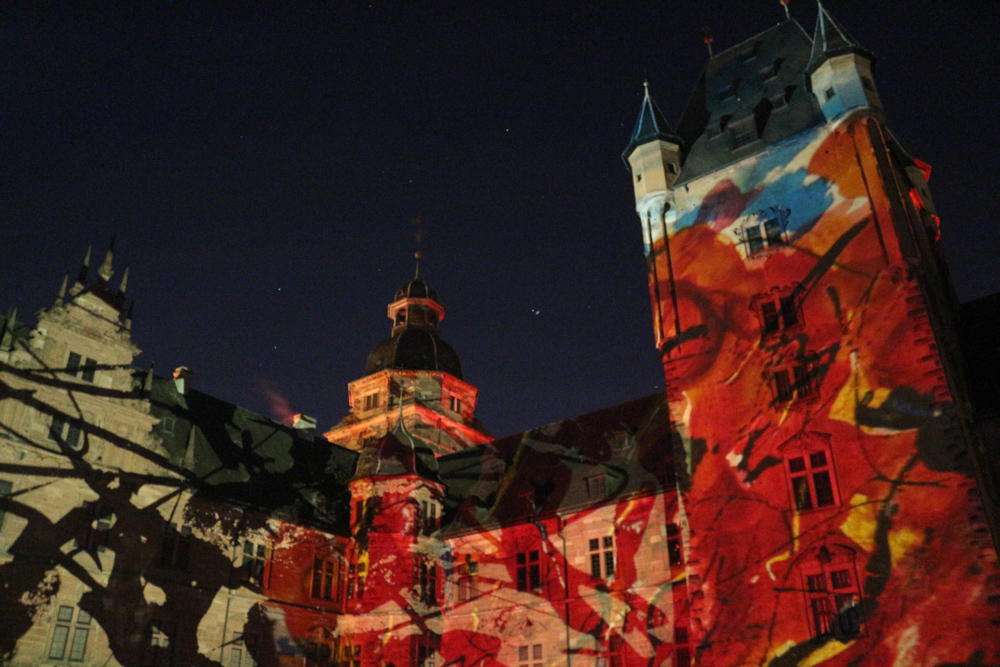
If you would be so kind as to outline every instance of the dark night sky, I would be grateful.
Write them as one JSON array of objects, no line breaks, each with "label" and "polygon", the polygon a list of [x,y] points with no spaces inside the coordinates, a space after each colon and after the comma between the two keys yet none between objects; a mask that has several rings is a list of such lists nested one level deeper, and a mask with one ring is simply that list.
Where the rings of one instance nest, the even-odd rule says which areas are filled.
[{"label": "dark night sky", "polygon": [[[135,362],[165,375],[181,363],[193,368],[199,389],[272,416],[269,390],[328,428],[347,412],[347,382],[360,376],[368,350],[390,333],[385,304],[412,275],[412,217],[423,215],[427,240],[423,276],[438,289],[448,312],[442,335],[460,352],[467,380],[480,388],[479,415],[496,436],[582,413],[663,388],[653,341],[640,231],[627,174],[620,160],[639,108],[644,76],[668,118],[676,122],[707,58],[700,28],[712,25],[717,50],[734,45],[784,18],[778,0],[627,3],[546,2],[412,3],[290,2],[50,3],[33,0],[0,6],[0,307],[18,306],[22,317],[52,303],[63,275],[75,272],[89,243],[99,263],[111,234],[118,234],[118,269],[131,264],[129,292],[136,300],[133,338],[145,352]],[[911,152],[935,167],[930,182],[942,220],[943,236],[959,295],[964,301],[1000,290],[1000,228],[995,217],[999,63],[994,33],[1000,21],[1000,3],[829,0],[825,7],[878,57],[876,77],[892,130]],[[811,33],[815,16],[813,2],[792,0],[792,13]]]}]

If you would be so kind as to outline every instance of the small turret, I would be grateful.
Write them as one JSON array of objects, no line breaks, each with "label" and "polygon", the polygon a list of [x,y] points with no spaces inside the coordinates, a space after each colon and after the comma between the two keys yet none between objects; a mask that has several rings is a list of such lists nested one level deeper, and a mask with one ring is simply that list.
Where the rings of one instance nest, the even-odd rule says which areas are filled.
[{"label": "small turret", "polygon": [[882,105],[873,81],[874,54],[863,47],[840,26],[817,0],[818,12],[811,55],[807,71],[812,89],[827,121],[855,108],[869,107],[881,112]]},{"label": "small turret", "polygon": [[633,183],[637,200],[649,193],[672,188],[680,171],[680,139],[672,130],[659,109],[649,94],[648,82],[645,82],[643,103],[630,142],[622,156],[633,175]]},{"label": "small turret", "polygon": [[641,219],[660,218],[669,207],[668,200],[681,169],[681,140],[672,130],[650,95],[647,82],[645,86],[643,103],[630,142],[622,156],[631,171],[637,211]]}]

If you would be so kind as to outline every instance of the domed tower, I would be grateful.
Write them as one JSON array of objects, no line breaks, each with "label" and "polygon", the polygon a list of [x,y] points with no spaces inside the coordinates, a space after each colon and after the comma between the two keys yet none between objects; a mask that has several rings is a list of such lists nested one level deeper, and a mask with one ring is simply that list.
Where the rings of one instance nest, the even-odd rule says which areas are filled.
[{"label": "domed tower", "polygon": [[326,434],[327,440],[360,452],[364,443],[391,433],[401,416],[409,432],[426,443],[437,456],[493,440],[474,416],[478,389],[463,380],[460,360],[454,349],[439,336],[439,326],[446,313],[436,291],[418,276],[397,290],[387,310],[392,323],[391,337],[377,344],[367,358],[364,377],[349,384],[350,414]]}]

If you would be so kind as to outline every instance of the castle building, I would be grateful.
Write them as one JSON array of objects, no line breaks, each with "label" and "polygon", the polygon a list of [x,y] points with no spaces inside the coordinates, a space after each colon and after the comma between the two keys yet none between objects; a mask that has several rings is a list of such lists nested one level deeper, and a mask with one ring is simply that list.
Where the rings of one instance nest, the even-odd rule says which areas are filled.
[{"label": "castle building", "polygon": [[0,323],[0,660],[11,665],[394,667],[491,666],[890,665],[991,664],[1000,661],[1000,572],[989,526],[998,501],[961,373],[950,286],[937,242],[937,220],[926,182],[930,167],[909,156],[888,131],[873,77],[872,58],[822,7],[811,35],[792,19],[712,57],[675,131],[646,91],[626,154],[645,242],[654,325],[668,391],[498,439],[475,418],[477,389],[465,381],[457,352],[441,338],[442,300],[419,274],[396,292],[388,308],[393,330],[368,356],[363,377],[349,384],[350,414],[321,436],[308,416],[285,425],[196,390],[195,373],[181,366],[168,378],[135,366],[126,275],[114,283],[114,244],[95,273],[89,259],[31,327],[10,312]]},{"label": "castle building", "polygon": [[692,633],[698,664],[959,664],[998,660],[997,559],[985,516],[996,489],[985,485],[983,452],[975,440],[954,325],[954,300],[937,239],[938,221],[926,182],[930,168],[907,153],[888,129],[873,75],[873,58],[821,5],[812,37],[792,19],[712,57],[675,132],[647,94],[626,155],[645,241],[657,341],[662,355],[671,412],[683,443],[676,453],[681,501],[689,528],[686,538]]}]

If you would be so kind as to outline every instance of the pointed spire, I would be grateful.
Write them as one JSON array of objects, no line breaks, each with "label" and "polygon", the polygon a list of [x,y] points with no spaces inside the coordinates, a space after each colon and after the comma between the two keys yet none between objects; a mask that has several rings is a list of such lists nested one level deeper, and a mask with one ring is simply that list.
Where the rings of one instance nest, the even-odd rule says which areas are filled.
[{"label": "pointed spire", "polygon": [[61,301],[65,298],[67,290],[68,280],[68,275],[69,274],[65,275],[58,293],[57,300]]},{"label": "pointed spire", "polygon": [[644,97],[639,115],[629,144],[623,154],[623,159],[627,160],[628,156],[640,145],[656,140],[663,140],[677,144],[682,141],[675,134],[656,104],[650,96],[648,80],[644,84]]},{"label": "pointed spire", "polygon": [[703,41],[707,47],[709,58],[713,57],[713,44],[714,40],[710,26],[704,26],[702,29],[702,33]]},{"label": "pointed spire", "polygon": [[412,221],[412,223],[416,228],[414,235],[416,246],[416,250],[414,254],[415,260],[415,271],[414,280],[419,279],[420,261],[424,257],[421,248],[424,237],[422,226],[422,216],[417,216]]},{"label": "pointed spire", "polygon": [[832,17],[822,4],[821,0],[817,0],[818,14],[813,39],[813,44],[807,72],[812,72],[828,59],[835,56],[853,52],[863,55],[870,60],[874,60],[874,55],[862,46],[841,26]]},{"label": "pointed spire", "polygon": [[154,363],[150,363],[150,365],[147,374],[143,383],[143,392],[148,395],[151,391],[153,383],[154,373]]},{"label": "pointed spire", "polygon": [[17,309],[14,308],[8,311],[8,315],[0,330],[0,350],[7,351],[13,349],[13,338],[16,321]]},{"label": "pointed spire", "polygon": [[76,282],[82,284],[86,284],[88,278],[89,266],[91,258],[92,246],[88,246],[88,248],[82,265],[79,271]]},{"label": "pointed spire", "polygon": [[[129,273],[129,267],[127,266],[125,270],[120,284],[119,291],[120,295],[124,295],[126,291],[127,284]],[[131,305],[130,308],[131,311]]]},{"label": "pointed spire", "polygon": [[113,255],[115,247],[116,235],[112,237],[112,238],[103,263],[98,271],[99,276],[106,281],[110,280],[114,273],[112,264],[113,260]]},{"label": "pointed spire", "polygon": [[780,4],[781,4],[784,10],[787,19],[791,19],[790,11],[789,8],[789,4],[790,0],[780,0]]}]

